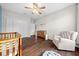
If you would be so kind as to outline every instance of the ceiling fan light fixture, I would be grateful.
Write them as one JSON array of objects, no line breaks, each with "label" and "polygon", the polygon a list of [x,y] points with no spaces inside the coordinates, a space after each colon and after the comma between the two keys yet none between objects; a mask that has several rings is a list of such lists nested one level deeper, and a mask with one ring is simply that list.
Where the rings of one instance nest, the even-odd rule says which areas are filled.
[{"label": "ceiling fan light fixture", "polygon": [[38,15],[42,14],[42,9],[45,9],[45,6],[41,6],[41,3],[40,5],[36,3],[34,3],[29,6],[31,7],[26,7],[24,8],[32,9],[32,12],[38,14]]},{"label": "ceiling fan light fixture", "polygon": [[39,15],[40,15],[38,11],[37,10],[33,10],[33,13],[35,13]]}]

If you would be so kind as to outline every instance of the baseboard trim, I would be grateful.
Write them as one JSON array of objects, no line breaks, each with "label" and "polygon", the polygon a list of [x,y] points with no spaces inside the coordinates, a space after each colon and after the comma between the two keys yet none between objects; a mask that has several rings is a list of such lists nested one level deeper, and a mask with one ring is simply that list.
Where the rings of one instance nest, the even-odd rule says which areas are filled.
[{"label": "baseboard trim", "polygon": [[34,35],[30,35],[30,37],[22,37],[23,39],[28,38],[30,39],[31,38],[36,36]]}]

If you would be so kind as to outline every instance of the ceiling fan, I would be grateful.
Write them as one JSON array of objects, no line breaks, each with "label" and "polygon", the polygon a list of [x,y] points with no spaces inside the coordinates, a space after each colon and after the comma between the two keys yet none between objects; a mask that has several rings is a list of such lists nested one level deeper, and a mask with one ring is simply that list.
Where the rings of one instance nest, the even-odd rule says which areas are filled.
[{"label": "ceiling fan", "polygon": [[42,9],[43,9],[47,8],[44,6],[40,7],[37,3],[32,3],[32,6],[28,6],[30,7],[26,6],[25,8],[30,9],[32,9],[32,12],[40,15],[41,13],[42,15]]}]

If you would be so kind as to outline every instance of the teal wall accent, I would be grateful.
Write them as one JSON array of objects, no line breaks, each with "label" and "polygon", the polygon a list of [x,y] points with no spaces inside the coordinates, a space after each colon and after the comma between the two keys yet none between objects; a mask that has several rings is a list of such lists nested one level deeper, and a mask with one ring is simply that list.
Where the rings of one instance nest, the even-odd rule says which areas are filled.
[{"label": "teal wall accent", "polygon": [[0,5],[0,32],[2,32],[2,7]]}]

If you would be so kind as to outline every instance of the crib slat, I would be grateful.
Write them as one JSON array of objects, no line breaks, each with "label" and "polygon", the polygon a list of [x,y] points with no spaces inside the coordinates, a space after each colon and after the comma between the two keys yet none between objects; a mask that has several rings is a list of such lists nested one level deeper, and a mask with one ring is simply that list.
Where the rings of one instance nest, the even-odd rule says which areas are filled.
[{"label": "crib slat", "polygon": [[12,51],[13,47],[12,49],[13,46],[11,40],[9,43],[9,55],[12,56]]},{"label": "crib slat", "polygon": [[4,34],[2,34],[2,39],[4,39]]},{"label": "crib slat", "polygon": [[6,43],[4,41],[2,44],[2,56],[6,56]]},{"label": "crib slat", "polygon": [[0,57],[2,54],[2,44],[0,44],[1,45],[0,48]]},{"label": "crib slat", "polygon": [[10,39],[11,37],[11,32],[10,34]]},{"label": "crib slat", "polygon": [[14,42],[16,41],[12,41],[13,45],[13,57],[15,54],[15,46]]},{"label": "crib slat", "polygon": [[18,52],[18,40],[16,40],[15,45],[15,56]]},{"label": "crib slat", "polygon": [[6,32],[6,36],[5,34],[7,40],[8,37]]},{"label": "crib slat", "polygon": [[15,46],[13,46],[13,56],[15,56]]},{"label": "crib slat", "polygon": [[9,46],[8,48],[9,43],[6,43],[6,56],[10,55],[9,54]]}]

